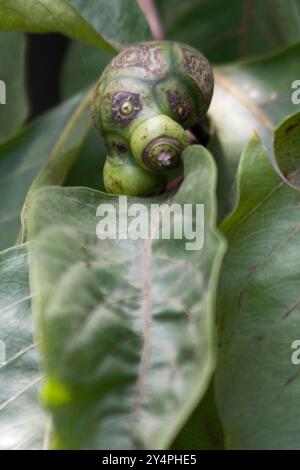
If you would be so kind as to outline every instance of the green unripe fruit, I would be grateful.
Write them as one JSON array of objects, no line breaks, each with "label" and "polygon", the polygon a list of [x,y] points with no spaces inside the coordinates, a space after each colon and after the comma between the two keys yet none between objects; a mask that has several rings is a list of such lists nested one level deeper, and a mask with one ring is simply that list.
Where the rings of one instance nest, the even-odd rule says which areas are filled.
[{"label": "green unripe fruit", "polygon": [[189,143],[184,129],[177,123],[166,115],[159,115],[142,122],[134,131],[131,138],[130,145],[134,156],[137,163],[147,170],[154,172],[166,172],[177,167],[180,163],[181,154],[184,149]]},{"label": "green unripe fruit", "polygon": [[146,171],[134,163],[120,164],[114,164],[111,158],[107,158],[104,167],[103,173],[105,189],[108,193],[121,195],[125,194],[138,197],[139,196],[149,196],[159,194],[165,189],[166,179],[164,175],[159,176]]},{"label": "green unripe fruit", "polygon": [[95,124],[104,137],[107,148],[107,160],[104,170],[104,184],[108,192],[140,196],[155,194],[164,189],[167,179],[167,174],[180,166],[182,152],[188,144],[186,130],[199,123],[207,111],[212,97],[213,89],[213,75],[209,63],[201,53],[191,47],[178,43],[153,41],[128,48],[116,56],[105,69],[94,91],[92,102],[92,113]]}]

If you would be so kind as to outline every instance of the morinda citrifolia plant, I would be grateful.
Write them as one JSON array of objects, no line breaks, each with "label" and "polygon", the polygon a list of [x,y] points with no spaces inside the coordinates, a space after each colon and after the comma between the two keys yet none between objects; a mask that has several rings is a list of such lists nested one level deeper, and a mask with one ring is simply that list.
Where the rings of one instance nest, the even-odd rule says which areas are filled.
[{"label": "morinda citrifolia plant", "polygon": [[130,47],[121,52],[108,64],[94,90],[92,100],[92,113],[95,124],[102,134],[106,142],[107,156],[103,171],[104,187],[108,193],[135,196],[149,196],[162,193],[166,189],[168,174],[174,178],[174,172],[170,174],[173,169],[180,173],[181,156],[183,151],[189,144],[186,130],[199,122],[204,116],[210,104],[213,92],[213,75],[210,65],[204,56],[194,49],[183,44],[166,41],[153,41]]},{"label": "morinda citrifolia plant", "polygon": [[[0,367],[0,448],[7,449],[300,449],[299,366],[292,358],[294,342],[300,338],[300,269],[299,190],[300,118],[297,82],[300,78],[300,1],[242,1],[222,0],[166,0],[154,2],[127,0],[0,0],[0,77],[7,85],[7,104],[0,106],[0,247],[0,339],[7,355]],[[154,203],[205,204],[204,248],[197,251],[185,251],[184,240],[100,240],[96,238],[97,208],[110,202],[118,209],[118,194],[128,194],[128,206],[139,201],[148,206]],[[62,102],[33,122],[28,122],[28,100],[24,84],[25,33],[60,32],[71,39],[60,78]]]}]

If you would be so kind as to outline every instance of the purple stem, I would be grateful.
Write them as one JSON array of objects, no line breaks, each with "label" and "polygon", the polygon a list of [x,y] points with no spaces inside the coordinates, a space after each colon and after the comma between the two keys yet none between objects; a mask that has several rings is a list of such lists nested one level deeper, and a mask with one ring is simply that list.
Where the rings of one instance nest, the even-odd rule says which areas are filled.
[{"label": "purple stem", "polygon": [[164,38],[164,34],[163,30],[158,14],[154,0],[138,0],[139,5],[140,7],[143,11],[148,21],[154,39],[159,40],[163,40]]}]

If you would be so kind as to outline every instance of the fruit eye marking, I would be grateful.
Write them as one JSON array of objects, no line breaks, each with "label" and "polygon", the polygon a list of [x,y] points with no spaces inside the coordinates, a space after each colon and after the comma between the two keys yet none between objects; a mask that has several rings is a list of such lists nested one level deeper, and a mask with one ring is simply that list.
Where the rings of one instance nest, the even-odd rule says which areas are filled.
[{"label": "fruit eye marking", "polygon": [[176,110],[177,115],[181,118],[184,118],[185,116],[185,110],[183,106],[178,106]]},{"label": "fruit eye marking", "polygon": [[181,121],[183,121],[189,117],[191,113],[191,108],[190,104],[187,100],[187,99],[182,96],[180,92],[171,90],[167,90],[167,97],[170,108],[173,114]]},{"label": "fruit eye marking", "polygon": [[112,103],[111,107],[112,113],[112,121],[126,126],[133,120],[140,111],[142,107],[141,104],[139,94],[121,91],[113,94],[112,99]]},{"label": "fruit eye marking", "polygon": [[134,108],[132,103],[130,102],[132,101],[125,101],[121,106],[121,113],[126,116],[131,114],[133,112]]}]

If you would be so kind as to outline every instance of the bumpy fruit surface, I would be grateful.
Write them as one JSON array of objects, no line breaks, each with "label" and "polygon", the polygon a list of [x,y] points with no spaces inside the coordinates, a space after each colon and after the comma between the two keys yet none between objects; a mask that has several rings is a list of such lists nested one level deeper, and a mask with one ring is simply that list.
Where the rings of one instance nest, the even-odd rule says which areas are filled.
[{"label": "bumpy fruit surface", "polygon": [[121,52],[106,67],[94,91],[92,101],[92,113],[95,125],[105,139],[107,154],[104,170],[104,182],[107,193],[124,194],[136,196],[145,196],[158,194],[164,190],[167,179],[167,173],[180,166],[182,150],[188,145],[186,130],[199,123],[208,110],[213,92],[213,75],[209,62],[200,52],[182,43],[153,41],[136,45]]}]

